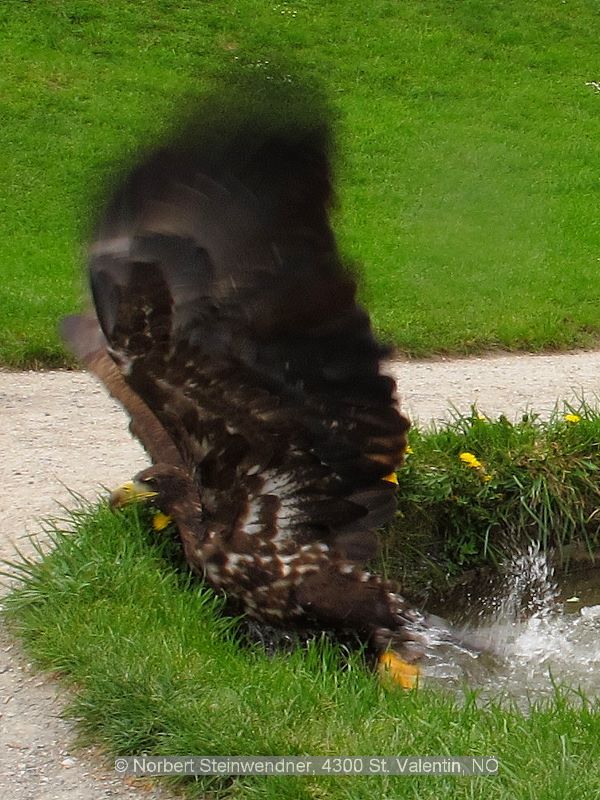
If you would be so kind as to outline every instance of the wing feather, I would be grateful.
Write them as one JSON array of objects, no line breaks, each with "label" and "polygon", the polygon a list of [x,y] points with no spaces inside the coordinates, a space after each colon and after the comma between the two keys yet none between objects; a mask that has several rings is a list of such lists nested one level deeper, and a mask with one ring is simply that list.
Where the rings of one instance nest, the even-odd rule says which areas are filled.
[{"label": "wing feather", "polygon": [[182,468],[186,467],[181,454],[161,423],[140,396],[136,394],[128,384],[120,370],[107,351],[105,339],[95,318],[81,315],[75,315],[62,319],[61,335],[70,346],[74,353],[105,386],[111,395],[121,403],[130,416],[130,428],[132,433],[141,443],[152,460]]},{"label": "wing feather", "polygon": [[[374,337],[367,313],[357,304],[355,281],[339,255],[329,220],[331,200],[330,137],[325,119],[299,109],[293,95],[286,100],[295,110],[295,120],[286,122],[286,107],[246,106],[243,125],[226,126],[227,112],[205,105],[196,121],[175,142],[149,155],[125,177],[107,206],[90,249],[89,270],[98,320],[122,381],[152,416],[141,419],[130,398],[126,404],[137,432],[155,461],[161,460],[166,439],[185,463],[193,463],[206,509],[217,519],[234,517],[240,523],[232,529],[255,532],[259,525],[270,538],[289,536],[300,543],[321,539],[333,544],[349,558],[363,561],[374,552],[373,530],[394,514],[393,487],[382,479],[402,462],[409,422],[399,411],[394,382],[380,371],[387,350]],[[276,499],[260,502],[260,516],[248,511],[259,497]],[[161,446],[152,445],[158,429]]]}]

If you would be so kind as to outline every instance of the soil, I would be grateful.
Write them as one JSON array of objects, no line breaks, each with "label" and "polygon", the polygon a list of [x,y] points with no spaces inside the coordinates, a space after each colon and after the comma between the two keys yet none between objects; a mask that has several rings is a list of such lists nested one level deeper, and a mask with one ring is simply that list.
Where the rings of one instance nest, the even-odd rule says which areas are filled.
[{"label": "soil", "polygon": [[[130,477],[148,462],[142,450],[128,433],[126,414],[89,375],[77,372],[0,372],[0,451],[2,455],[2,495],[0,499],[0,559],[14,559],[16,546],[26,555],[34,552],[31,537],[44,538],[40,521],[76,504],[75,494],[90,501],[104,494],[106,489]],[[128,784],[116,774],[101,753],[91,750],[74,749],[74,726],[60,716],[65,703],[64,692],[52,676],[42,676],[31,667],[19,646],[5,630],[0,630],[0,795],[19,800],[92,800],[111,797],[115,800],[168,797],[165,789],[138,781]],[[577,404],[582,397],[595,407],[600,389],[600,352],[580,352],[554,355],[500,355],[456,360],[394,361],[389,370],[398,380],[403,408],[423,426],[448,419],[454,411],[468,412],[472,403],[492,418],[502,413],[514,420],[529,409],[548,417],[559,400]]]}]

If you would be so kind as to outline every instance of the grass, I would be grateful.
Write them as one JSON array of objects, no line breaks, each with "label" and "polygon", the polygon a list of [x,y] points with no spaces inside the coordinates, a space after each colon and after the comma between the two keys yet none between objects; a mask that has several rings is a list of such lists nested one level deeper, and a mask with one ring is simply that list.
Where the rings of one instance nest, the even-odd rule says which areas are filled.
[{"label": "grass", "polygon": [[[280,53],[324,83],[339,119],[341,204],[335,221],[345,253],[366,266],[362,291],[379,330],[409,355],[502,348],[562,348],[599,343],[597,175],[598,146],[597,6],[589,0],[486,3],[482,0],[379,0],[373,3],[249,2],[175,3],[166,1],[6,0],[0,6],[3,63],[0,144],[8,166],[2,198],[0,364],[13,367],[65,365],[70,362],[57,337],[56,322],[82,304],[82,240],[101,187],[113,165],[153,140],[167,123],[181,96],[201,89],[224,62],[246,71],[269,70]],[[72,532],[53,531],[53,550],[38,561],[21,565],[21,582],[6,599],[6,616],[38,665],[59,675],[72,692],[68,713],[77,720],[82,740],[100,743],[110,756],[136,753],[496,755],[502,764],[498,778],[255,778],[189,781],[182,787],[190,796],[250,798],[532,798],[593,797],[599,792],[600,725],[597,704],[563,690],[525,714],[492,701],[483,705],[472,691],[460,699],[433,692],[384,691],[355,654],[343,671],[334,646],[318,642],[307,651],[269,659],[259,651],[242,648],[213,595],[174,567],[170,544],[149,539],[145,521],[132,513],[115,518],[102,508],[75,514]],[[430,435],[413,431],[407,467],[400,473],[401,513],[386,537],[386,569],[409,582],[443,580],[473,566],[497,562],[511,545],[533,539],[564,550],[575,541],[596,547],[600,420],[585,408],[578,423],[529,417],[516,425],[471,417]],[[472,453],[478,462],[460,461],[463,452]]]},{"label": "grass", "polygon": [[[51,550],[37,560],[23,560],[14,566],[20,579],[4,602],[6,618],[39,667],[56,672],[72,691],[67,714],[77,720],[82,742],[100,743],[108,756],[142,754],[269,755],[495,755],[502,765],[495,778],[359,777],[199,779],[181,784],[190,797],[289,798],[421,798],[553,798],[594,796],[600,786],[595,766],[600,756],[600,705],[571,689],[557,686],[554,698],[535,704],[525,714],[498,699],[484,702],[468,687],[461,697],[430,690],[407,693],[382,687],[356,652],[345,662],[332,642],[314,642],[308,650],[268,657],[258,648],[241,645],[235,622],[221,614],[221,601],[182,568],[181,553],[172,538],[153,534],[143,508],[116,515],[104,507],[75,511],[64,526],[50,528]],[[578,543],[596,549],[599,541],[597,473],[600,468],[600,415],[583,405],[544,422],[530,415],[515,424],[472,414],[434,432],[413,431],[407,465],[399,472],[399,516],[384,536],[386,547],[383,568],[411,589],[448,589],[447,577],[486,563],[491,564],[533,540],[565,550]]]},{"label": "grass", "polygon": [[410,434],[411,452],[399,474],[399,512],[386,537],[384,568],[410,586],[428,584],[434,591],[446,588],[448,576],[455,577],[472,568],[486,567],[493,570],[508,557],[526,549],[531,542],[538,542],[544,551],[554,550],[556,563],[566,565],[574,552],[595,552],[600,548],[600,521],[597,510],[600,505],[598,474],[600,470],[600,414],[582,402],[577,409],[567,406],[547,420],[528,413],[515,423],[502,416],[495,421],[483,416],[474,408],[470,416],[456,416],[453,422],[432,432],[415,429]]},{"label": "grass", "polygon": [[228,62],[244,71],[273,70],[274,55],[282,54],[324,83],[339,117],[341,206],[336,223],[345,252],[366,266],[363,290],[378,329],[408,353],[467,352],[489,348],[561,348],[598,343],[597,166],[600,147],[596,55],[600,23],[592,0],[487,3],[482,0],[418,0],[334,3],[284,2],[189,3],[80,0],[4,1],[0,7],[3,67],[1,79],[3,123],[0,144],[8,166],[2,196],[0,363],[11,367],[60,365],[69,362],[55,332],[58,318],[80,306],[82,240],[95,199],[111,167],[161,130],[184,94],[204,87],[207,77]]},{"label": "grass", "polygon": [[500,774],[494,778],[418,777],[305,777],[178,780],[188,797],[275,798],[433,798],[468,798],[542,800],[595,796],[599,786],[596,766],[600,757],[600,717],[597,704],[557,688],[554,698],[523,713],[493,702],[481,705],[468,689],[463,700],[436,692],[387,690],[364,668],[359,654],[351,658],[347,669],[341,671],[334,647],[318,642],[307,651],[268,658],[258,650],[241,648],[235,637],[232,622],[219,614],[219,603],[210,592],[173,567],[169,542],[149,536],[147,520],[133,512],[117,516],[104,508],[75,512],[73,532],[53,531],[53,549],[41,561],[21,563],[21,581],[6,600],[5,612],[13,629],[22,637],[31,656],[45,669],[55,671],[72,691],[68,714],[78,721],[81,741],[100,743],[109,756],[133,754],[308,755],[495,755],[501,761]]}]

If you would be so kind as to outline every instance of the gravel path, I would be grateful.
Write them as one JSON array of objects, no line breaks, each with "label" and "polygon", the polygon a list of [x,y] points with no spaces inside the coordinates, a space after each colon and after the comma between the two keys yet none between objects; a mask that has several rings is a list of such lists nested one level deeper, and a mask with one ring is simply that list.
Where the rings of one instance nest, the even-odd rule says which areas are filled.
[{"label": "gravel path", "polygon": [[[0,501],[0,558],[12,558],[15,545],[28,554],[33,550],[27,535],[39,533],[39,518],[61,515],[61,506],[75,503],[69,489],[92,500],[105,488],[127,479],[147,462],[144,453],[128,434],[126,417],[89,375],[75,372],[19,373],[0,372],[0,444],[3,492]],[[0,795],[17,800],[95,800],[108,797],[120,800],[167,797],[161,789],[143,784],[129,785],[104,765],[100,754],[90,751],[72,753],[73,727],[59,717],[63,703],[59,686],[49,678],[35,673],[6,632],[0,629]],[[472,403],[492,417],[504,412],[512,420],[529,408],[548,416],[558,399],[573,402],[582,395],[594,406],[600,393],[600,351],[554,355],[501,355],[492,357],[420,362],[398,361],[389,366],[397,378],[405,410],[423,425],[447,419],[451,410],[468,411]]]}]

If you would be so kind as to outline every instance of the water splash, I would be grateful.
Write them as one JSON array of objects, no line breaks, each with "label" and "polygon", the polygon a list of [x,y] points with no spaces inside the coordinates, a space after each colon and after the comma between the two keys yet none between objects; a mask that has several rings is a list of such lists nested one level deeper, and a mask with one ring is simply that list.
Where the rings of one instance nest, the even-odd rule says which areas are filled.
[{"label": "water splash", "polygon": [[[524,619],[543,618],[556,612],[559,593],[558,585],[555,579],[554,570],[547,553],[541,551],[540,543],[532,543],[525,552],[516,554],[506,562],[502,570],[503,580],[500,592],[495,596],[488,599],[488,607],[492,609],[497,622],[514,622]],[[484,613],[479,614],[483,617]]]},{"label": "water splash", "polygon": [[526,709],[532,701],[553,695],[557,685],[583,690],[588,697],[600,697],[600,570],[588,571],[580,583],[572,580],[562,593],[549,556],[535,543],[506,561],[500,585],[494,592],[471,602],[471,612],[467,624],[467,637],[480,643],[482,653],[477,657],[448,652],[432,654],[425,668],[425,680],[457,687],[464,684],[480,690],[483,696],[507,699]]}]

